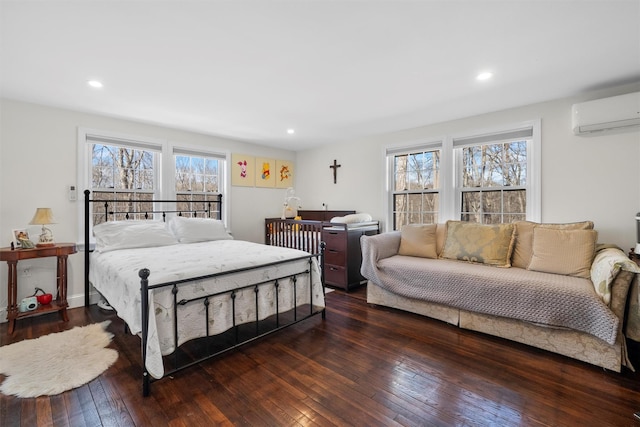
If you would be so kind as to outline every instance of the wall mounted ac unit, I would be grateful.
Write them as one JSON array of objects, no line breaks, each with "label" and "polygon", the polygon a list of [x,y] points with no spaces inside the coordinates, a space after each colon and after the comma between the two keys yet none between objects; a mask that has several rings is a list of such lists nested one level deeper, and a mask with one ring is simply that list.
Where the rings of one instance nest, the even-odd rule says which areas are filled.
[{"label": "wall mounted ac unit", "polygon": [[572,107],[572,126],[574,134],[584,136],[590,136],[601,135],[604,133],[615,133],[640,129],[640,92],[636,92],[623,95],[606,98],[575,104]]}]

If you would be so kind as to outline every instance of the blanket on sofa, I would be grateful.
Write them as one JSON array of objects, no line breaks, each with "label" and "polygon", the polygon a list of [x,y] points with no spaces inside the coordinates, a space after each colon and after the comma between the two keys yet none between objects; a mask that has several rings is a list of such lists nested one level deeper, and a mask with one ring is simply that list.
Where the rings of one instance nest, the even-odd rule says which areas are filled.
[{"label": "blanket on sofa", "polygon": [[371,238],[361,240],[363,257],[361,272],[369,280],[379,286],[402,296],[438,303],[469,311],[515,319],[553,327],[563,327],[589,333],[611,344],[615,343],[619,327],[619,320],[595,292],[591,279],[532,271],[519,268],[502,268],[453,260],[420,258],[400,255],[390,257],[390,253],[397,252],[397,248],[386,248],[371,244]]}]

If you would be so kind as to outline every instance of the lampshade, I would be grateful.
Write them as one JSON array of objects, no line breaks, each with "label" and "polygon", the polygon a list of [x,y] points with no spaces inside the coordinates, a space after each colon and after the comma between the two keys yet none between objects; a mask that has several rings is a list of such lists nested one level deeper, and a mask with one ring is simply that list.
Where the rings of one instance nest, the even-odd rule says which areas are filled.
[{"label": "lampshade", "polygon": [[37,208],[37,209],[32,219],[29,224],[34,225],[39,225],[52,224],[56,223],[54,217],[53,219],[53,214],[51,208]]},{"label": "lampshade", "polygon": [[42,232],[39,237],[39,241],[37,246],[53,246],[54,244],[53,234],[52,234],[51,230],[45,227],[46,224],[51,224],[55,223],[53,216],[52,210],[49,208],[37,208],[33,218],[29,224],[34,225],[42,225]]}]

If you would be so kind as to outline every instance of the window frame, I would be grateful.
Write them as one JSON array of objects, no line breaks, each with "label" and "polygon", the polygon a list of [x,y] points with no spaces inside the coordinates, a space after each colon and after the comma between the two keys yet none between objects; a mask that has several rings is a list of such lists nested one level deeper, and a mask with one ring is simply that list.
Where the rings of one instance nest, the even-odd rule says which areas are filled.
[{"label": "window frame", "polygon": [[[532,137],[527,146],[527,179],[525,187],[526,193],[526,220],[540,222],[541,218],[541,119],[534,119],[526,121],[460,133],[446,134],[442,136],[404,143],[386,145],[383,150],[384,162],[386,169],[386,186],[385,208],[386,216],[385,227],[386,231],[393,231],[394,218],[393,214],[394,208],[393,202],[394,188],[394,157],[399,154],[420,151],[425,151],[439,147],[441,151],[440,178],[441,182],[439,202],[438,222],[444,223],[448,220],[459,220],[461,212],[462,182],[462,173],[460,167],[462,163],[462,145],[454,146],[454,141],[471,140],[475,138],[485,138],[531,128]],[[500,139],[489,140],[485,143],[498,142]]]},{"label": "window frame", "polygon": [[[222,218],[225,223],[230,228],[227,212],[228,207],[224,196],[227,195],[227,166],[229,163],[229,153],[210,150],[195,149],[188,147],[177,145],[170,145],[171,152],[170,167],[171,173],[170,182],[167,188],[171,190],[170,198],[174,200],[178,200],[178,193],[175,188],[176,167],[175,156],[180,155],[184,155],[192,157],[200,157],[218,160],[218,193],[207,193],[210,194],[223,194],[223,207]],[[195,194],[208,194],[205,192],[196,192]]]},{"label": "window frame", "polygon": [[[443,192],[444,178],[442,168],[444,152],[442,148],[442,140],[438,139],[434,139],[429,142],[412,144],[407,146],[393,147],[388,147],[385,151],[386,160],[387,178],[388,182],[387,189],[388,196],[387,197],[387,222],[392,230],[395,224],[395,196],[398,194],[406,194],[407,196],[411,194],[438,194],[438,204],[440,208],[435,214],[440,218],[442,207],[441,197]],[[415,154],[421,152],[427,152],[440,150],[439,169],[438,171],[439,175],[440,186],[436,189],[418,190],[395,191],[395,160],[396,156]]]}]

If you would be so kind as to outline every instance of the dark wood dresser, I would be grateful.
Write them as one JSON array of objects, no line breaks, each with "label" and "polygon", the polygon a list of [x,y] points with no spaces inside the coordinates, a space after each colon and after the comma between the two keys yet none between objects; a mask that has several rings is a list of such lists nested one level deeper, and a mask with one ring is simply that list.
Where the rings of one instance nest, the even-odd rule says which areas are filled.
[{"label": "dark wood dresser", "polygon": [[329,222],[333,217],[343,216],[356,213],[356,210],[299,210],[298,213],[302,218],[304,220],[312,220],[316,221]]},{"label": "dark wood dresser", "polygon": [[329,227],[324,227],[322,231],[322,239],[325,243],[324,272],[325,284],[332,287],[342,288],[347,291],[362,284],[365,280],[360,273],[362,258],[360,242],[360,237],[364,235],[374,235],[379,233],[379,225],[377,221],[373,221],[359,226],[340,224],[335,224]]}]

